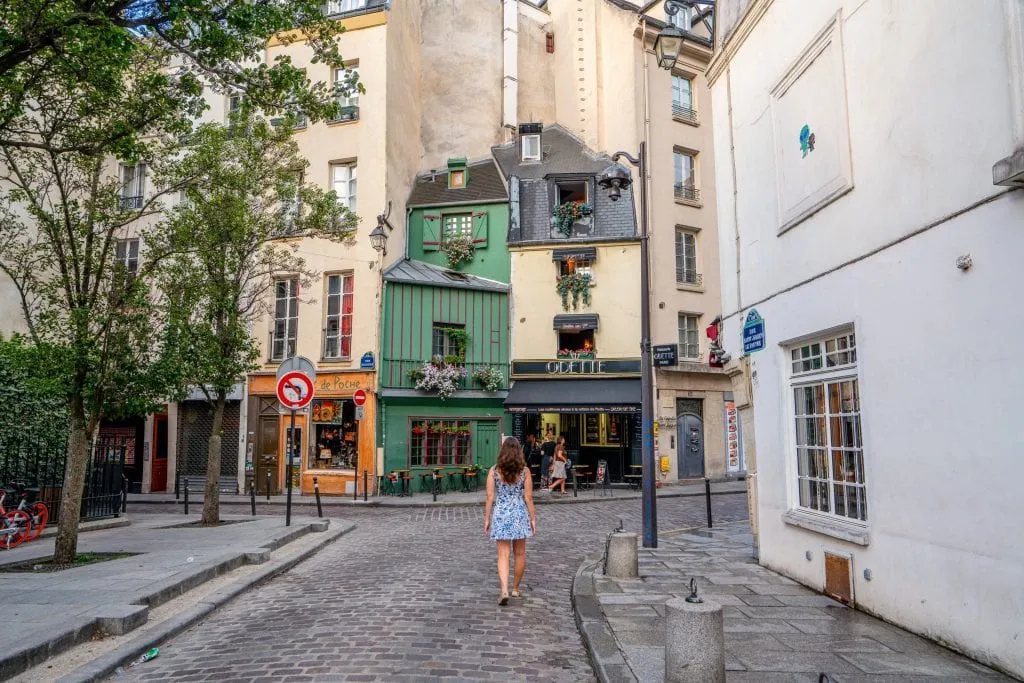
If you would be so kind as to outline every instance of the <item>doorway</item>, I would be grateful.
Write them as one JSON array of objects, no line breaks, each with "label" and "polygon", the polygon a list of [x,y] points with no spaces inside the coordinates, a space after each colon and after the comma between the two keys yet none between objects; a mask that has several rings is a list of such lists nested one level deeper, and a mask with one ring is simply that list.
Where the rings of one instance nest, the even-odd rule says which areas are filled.
[{"label": "doorway", "polygon": [[152,464],[150,492],[165,492],[167,487],[168,459],[168,418],[166,413],[160,414],[154,414],[154,424]]},{"label": "doorway", "polygon": [[256,460],[256,477],[255,486],[257,493],[264,495],[275,495],[279,493],[280,489],[279,458],[279,417],[259,417],[258,446],[258,454]]},{"label": "doorway", "polygon": [[705,477],[705,455],[703,419],[696,414],[688,413],[677,417],[677,441],[679,445],[678,456],[678,475],[679,479],[700,478]]},{"label": "doorway", "polygon": [[477,421],[476,426],[476,449],[475,460],[483,469],[488,469],[496,463],[500,442],[499,425],[497,421]]}]

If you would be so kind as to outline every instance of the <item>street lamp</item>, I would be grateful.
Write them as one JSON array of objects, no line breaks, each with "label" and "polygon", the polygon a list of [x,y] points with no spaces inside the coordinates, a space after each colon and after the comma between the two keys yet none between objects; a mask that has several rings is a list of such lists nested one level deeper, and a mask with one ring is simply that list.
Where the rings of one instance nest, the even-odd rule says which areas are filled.
[{"label": "street lamp", "polygon": [[641,272],[641,362],[642,484],[643,547],[657,548],[657,525],[655,475],[656,467],[653,444],[653,368],[651,354],[650,323],[648,233],[648,208],[646,178],[646,142],[640,142],[639,156],[635,157],[625,152],[618,152],[612,156],[614,163],[603,171],[597,178],[598,185],[607,190],[610,201],[617,201],[621,196],[621,191],[633,185],[630,170],[618,161],[623,158],[639,168],[640,184],[641,219],[640,224]]},{"label": "street lamp", "polygon": [[370,234],[369,237],[372,248],[379,253],[386,254],[386,244],[388,236],[379,223]]},{"label": "street lamp", "polygon": [[[656,37],[654,44],[654,50],[659,66],[664,69],[672,69],[675,65],[685,39],[685,34],[677,26],[670,24]],[[665,12],[670,16],[674,16],[681,10],[691,11],[699,5],[705,7],[709,10],[703,14],[702,21],[707,29],[713,44],[714,36],[713,24],[710,19],[710,10],[714,9],[715,4],[714,0],[666,0],[664,7]]]}]

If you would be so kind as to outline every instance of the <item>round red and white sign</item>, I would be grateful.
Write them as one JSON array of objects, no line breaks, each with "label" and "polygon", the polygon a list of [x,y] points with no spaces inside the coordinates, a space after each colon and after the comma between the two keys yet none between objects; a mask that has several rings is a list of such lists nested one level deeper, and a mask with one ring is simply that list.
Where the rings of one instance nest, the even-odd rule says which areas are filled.
[{"label": "round red and white sign", "polygon": [[282,375],[277,384],[277,396],[279,400],[286,408],[295,409],[301,409],[310,403],[314,394],[314,388],[313,381],[303,372],[293,371]]},{"label": "round red and white sign", "polygon": [[357,406],[362,406],[366,403],[367,397],[366,393],[363,389],[358,389],[353,395],[353,403]]}]

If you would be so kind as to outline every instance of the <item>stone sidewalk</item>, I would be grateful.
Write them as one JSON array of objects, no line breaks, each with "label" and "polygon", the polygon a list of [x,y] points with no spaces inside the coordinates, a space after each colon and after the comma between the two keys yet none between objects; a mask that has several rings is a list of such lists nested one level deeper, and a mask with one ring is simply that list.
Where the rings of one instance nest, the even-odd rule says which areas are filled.
[{"label": "stone sidewalk", "polygon": [[[51,573],[17,573],[0,571],[0,594],[6,624],[17,624],[17,628],[0,629],[0,680],[6,679],[102,632],[124,634],[146,622],[149,610],[217,576],[245,564],[262,564],[269,561],[273,550],[312,531],[328,531],[328,521],[296,516],[287,528],[282,518],[241,518],[224,515],[222,519],[239,521],[212,528],[180,525],[197,520],[196,516],[145,515],[133,519],[130,526],[80,534],[78,552],[135,553],[131,556]],[[0,554],[0,566],[36,560],[53,555],[54,539],[41,538]],[[336,523],[334,530],[323,534],[325,543],[352,526]]]},{"label": "stone sidewalk", "polygon": [[[365,503],[361,497],[354,499],[350,496],[321,496],[321,507],[351,506],[374,507],[450,507],[479,505],[485,503],[486,493],[482,485],[474,492],[455,491],[439,495],[434,503],[432,493],[420,492],[418,482],[413,482],[413,491],[411,496],[369,496]],[[537,504],[570,504],[604,502],[611,500],[640,500],[641,493],[626,486],[617,484],[605,490],[598,488],[580,489],[575,497],[569,485],[564,496],[535,490],[534,499]],[[183,498],[176,498],[172,493],[128,494],[128,511],[139,510],[140,506],[164,508],[169,512],[183,506]],[[660,487],[657,491],[658,498],[705,496],[704,480],[684,480]],[[741,479],[711,483],[712,495],[747,494],[746,482]],[[256,497],[257,514],[264,514],[269,507],[276,512],[285,505],[286,495]],[[315,497],[310,494],[300,496],[296,490],[293,494],[292,508],[302,510],[302,515],[316,509]],[[220,499],[221,505],[249,508],[250,496],[221,493]],[[202,491],[190,494],[190,511],[201,512]]]},{"label": "stone sidewalk", "polygon": [[572,589],[577,620],[601,681],[664,681],[664,602],[688,595],[690,578],[696,578],[700,596],[723,605],[728,681],[815,683],[822,672],[838,683],[895,681],[984,680],[1010,680],[993,670],[892,625],[831,600],[757,564],[752,555],[749,526],[746,522],[659,536],[659,549],[639,549],[639,580],[612,579],[604,576],[596,561],[583,564]]}]

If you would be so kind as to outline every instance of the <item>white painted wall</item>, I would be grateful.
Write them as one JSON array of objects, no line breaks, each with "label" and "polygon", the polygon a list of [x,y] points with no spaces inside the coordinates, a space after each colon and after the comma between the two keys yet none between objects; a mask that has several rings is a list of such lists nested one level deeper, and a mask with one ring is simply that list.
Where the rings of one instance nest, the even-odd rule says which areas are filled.
[{"label": "white painted wall", "polygon": [[[1018,261],[1024,249],[1024,192],[992,186],[991,164],[1014,151],[1014,103],[1020,79],[1011,79],[1007,8],[1022,0],[973,4],[969,14],[955,0],[869,0],[862,2],[777,0],[713,82],[714,119],[726,350],[739,357],[741,316],[754,304],[766,321],[768,347],[752,357],[761,562],[816,588],[824,586],[823,549],[852,553],[857,606],[1024,676],[1024,536],[1021,532],[1024,437],[1015,424],[1024,369],[1017,355],[1024,329],[1019,296],[1024,280]],[[856,327],[870,538],[866,547],[786,524],[781,518],[796,505],[795,459],[786,341],[845,324]],[[780,236],[777,180],[779,165],[769,92],[839,8],[854,189]],[[965,273],[955,268],[956,258],[970,252],[975,266]],[[736,278],[737,229],[741,272]]]}]

